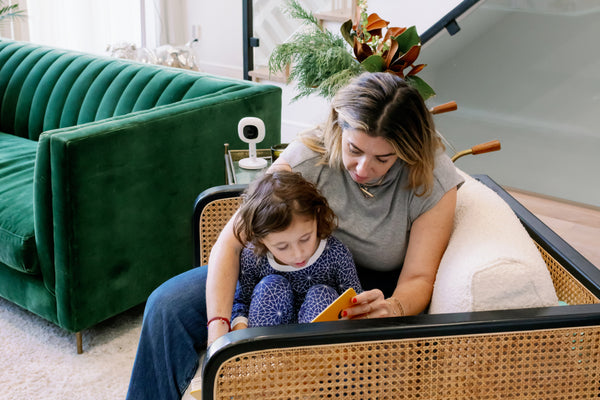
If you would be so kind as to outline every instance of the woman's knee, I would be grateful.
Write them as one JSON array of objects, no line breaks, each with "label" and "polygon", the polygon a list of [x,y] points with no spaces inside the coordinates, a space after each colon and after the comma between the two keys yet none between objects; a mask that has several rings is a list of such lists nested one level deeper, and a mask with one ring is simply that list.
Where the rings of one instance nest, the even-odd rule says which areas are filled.
[{"label": "woman's knee", "polygon": [[163,324],[165,320],[181,320],[187,318],[190,313],[197,314],[199,313],[205,315],[205,309],[206,305],[205,298],[206,274],[206,267],[199,267],[174,277],[166,281],[153,291],[147,300],[144,315],[144,323]]}]

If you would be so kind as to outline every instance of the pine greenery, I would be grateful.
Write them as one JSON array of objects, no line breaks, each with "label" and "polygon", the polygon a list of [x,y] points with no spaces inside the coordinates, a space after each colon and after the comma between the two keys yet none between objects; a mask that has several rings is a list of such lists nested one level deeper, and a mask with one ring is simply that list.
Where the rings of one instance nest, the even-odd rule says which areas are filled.
[{"label": "pine greenery", "polygon": [[292,65],[288,81],[297,81],[298,94],[294,97],[294,101],[316,92],[326,98],[331,98],[339,88],[345,85],[349,79],[365,70],[352,55],[352,51],[343,37],[322,28],[318,21],[311,12],[304,10],[297,0],[287,0],[286,13],[292,18],[302,20],[303,28],[291,37],[289,41],[276,47],[269,58],[269,69],[272,73],[284,70],[288,65]]}]

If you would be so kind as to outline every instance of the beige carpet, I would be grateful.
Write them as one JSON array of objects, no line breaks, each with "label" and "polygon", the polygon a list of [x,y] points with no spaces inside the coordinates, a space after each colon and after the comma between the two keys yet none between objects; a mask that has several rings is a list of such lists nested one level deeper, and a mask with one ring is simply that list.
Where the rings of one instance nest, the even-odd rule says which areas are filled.
[{"label": "beige carpet", "polygon": [[29,399],[125,399],[131,370],[137,347],[143,311],[143,307],[136,308],[102,323],[91,329],[84,331],[83,337],[84,353],[80,355],[76,354],[75,336],[18,307],[0,298],[0,399],[20,400]]}]

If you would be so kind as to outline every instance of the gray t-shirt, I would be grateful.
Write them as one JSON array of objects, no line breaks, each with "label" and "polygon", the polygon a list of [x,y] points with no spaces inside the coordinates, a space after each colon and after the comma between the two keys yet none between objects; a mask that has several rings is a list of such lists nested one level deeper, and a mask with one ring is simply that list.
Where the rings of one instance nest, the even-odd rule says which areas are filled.
[{"label": "gray t-shirt", "polygon": [[290,144],[280,157],[291,166],[293,171],[300,172],[304,178],[314,183],[328,201],[330,206],[338,218],[338,228],[333,234],[349,248],[357,265],[365,269],[385,272],[390,271],[399,271],[402,267],[406,252],[409,233],[413,222],[421,215],[433,207],[448,190],[461,184],[463,180],[447,155],[441,150],[436,156],[434,172],[434,185],[430,195],[418,197],[413,190],[408,189],[409,171],[405,163],[398,159],[386,175],[380,186],[368,188],[375,197],[369,198],[365,196],[346,170],[338,171],[320,163],[321,155],[311,150],[298,140]]}]

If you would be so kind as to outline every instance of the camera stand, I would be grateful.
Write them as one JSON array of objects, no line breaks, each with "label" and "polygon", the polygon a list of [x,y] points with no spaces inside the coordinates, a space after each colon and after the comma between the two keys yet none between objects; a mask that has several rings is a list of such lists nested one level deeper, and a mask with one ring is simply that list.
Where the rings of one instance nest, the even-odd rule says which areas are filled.
[{"label": "camera stand", "polygon": [[264,158],[258,158],[256,151],[256,143],[249,143],[249,157],[239,160],[239,167],[246,169],[261,169],[266,167],[268,163]]}]

